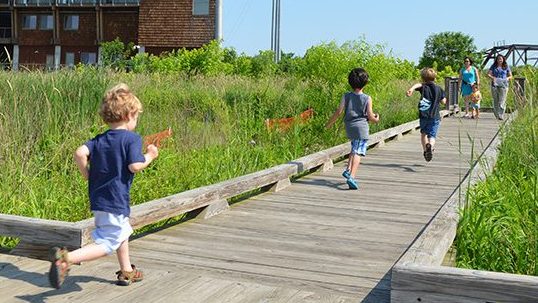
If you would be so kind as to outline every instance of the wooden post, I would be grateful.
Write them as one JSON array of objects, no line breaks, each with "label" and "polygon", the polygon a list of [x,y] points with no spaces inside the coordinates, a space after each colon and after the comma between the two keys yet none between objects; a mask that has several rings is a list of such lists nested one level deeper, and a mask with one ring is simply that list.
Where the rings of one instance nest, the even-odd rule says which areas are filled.
[{"label": "wooden post", "polygon": [[458,101],[459,90],[458,83],[458,78],[456,77],[445,77],[445,92],[447,97],[446,110],[451,110],[451,108],[455,112],[459,109]]},{"label": "wooden post", "polygon": [[523,107],[526,103],[525,88],[525,84],[526,78],[522,77],[516,77],[515,79],[514,90],[516,98],[516,102],[519,108]]},{"label": "wooden post", "polygon": [[285,179],[280,180],[273,185],[269,190],[271,192],[278,192],[291,185],[291,182],[289,178],[285,178]]},{"label": "wooden post", "polygon": [[211,217],[219,214],[229,209],[229,205],[226,199],[219,199],[205,207],[203,211],[199,213],[196,217],[198,218],[207,219]]},{"label": "wooden post", "polygon": [[325,172],[331,170],[334,166],[332,159],[327,160],[329,161],[324,162],[322,166],[321,167],[321,172]]}]

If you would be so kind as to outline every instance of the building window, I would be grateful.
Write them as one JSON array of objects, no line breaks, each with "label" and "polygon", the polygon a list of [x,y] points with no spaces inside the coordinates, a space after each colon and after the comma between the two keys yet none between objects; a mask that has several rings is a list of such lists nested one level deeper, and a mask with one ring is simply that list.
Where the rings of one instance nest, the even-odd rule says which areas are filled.
[{"label": "building window", "polygon": [[53,28],[54,20],[52,15],[40,15],[39,18],[39,28],[42,30],[52,30]]},{"label": "building window", "polygon": [[47,54],[46,57],[46,68],[47,70],[51,70],[54,69],[54,55]]},{"label": "building window", "polygon": [[81,63],[86,64],[92,64],[92,65],[96,64],[96,53],[84,52],[82,52],[81,55]]},{"label": "building window", "polygon": [[66,52],[65,55],[65,65],[68,67],[73,67],[74,65],[75,58],[74,53],[68,52]]},{"label": "building window", "polygon": [[205,15],[209,15],[209,0],[193,0],[193,15],[198,16]]},{"label": "building window", "polygon": [[22,29],[26,29],[30,30],[38,28],[37,27],[37,16],[35,15],[23,15],[22,22],[23,22]]},{"label": "building window", "polygon": [[66,15],[64,19],[64,30],[73,30],[75,31],[79,29],[79,16],[77,15]]}]

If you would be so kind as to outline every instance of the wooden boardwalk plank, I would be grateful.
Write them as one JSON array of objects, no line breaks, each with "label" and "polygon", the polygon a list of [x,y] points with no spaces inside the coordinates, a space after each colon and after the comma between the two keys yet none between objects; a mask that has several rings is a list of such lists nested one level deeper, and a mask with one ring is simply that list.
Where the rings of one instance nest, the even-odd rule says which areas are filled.
[{"label": "wooden boardwalk plank", "polygon": [[362,162],[357,177],[360,183],[360,191],[349,191],[341,174],[346,162],[337,162],[332,170],[311,174],[296,180],[282,191],[261,194],[232,205],[228,211],[206,220],[196,219],[139,237],[131,242],[132,261],[146,272],[146,280],[127,287],[116,287],[114,273],[118,268],[115,255],[74,267],[62,290],[50,289],[47,278],[48,262],[0,254],[0,291],[3,302],[94,302],[99,295],[98,301],[165,302],[389,302],[391,268],[454,190],[469,169],[472,149],[468,136],[473,137],[475,158],[498,131],[499,122],[489,113],[483,113],[479,122],[448,117],[442,121],[433,161],[428,163],[423,160],[418,131],[370,150]]}]

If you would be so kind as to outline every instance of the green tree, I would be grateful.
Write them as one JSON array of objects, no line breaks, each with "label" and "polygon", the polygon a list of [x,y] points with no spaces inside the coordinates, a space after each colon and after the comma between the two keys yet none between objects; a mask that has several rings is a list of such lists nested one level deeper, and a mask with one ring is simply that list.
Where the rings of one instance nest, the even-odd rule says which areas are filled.
[{"label": "green tree", "polygon": [[449,66],[454,70],[458,70],[463,64],[463,59],[468,56],[472,58],[476,65],[478,63],[481,57],[474,43],[474,39],[470,36],[460,32],[440,32],[442,33],[432,34],[426,39],[423,54],[419,61],[419,68],[428,67],[432,67],[436,61],[438,70],[443,70]]},{"label": "green tree", "polygon": [[128,59],[135,54],[134,43],[131,42],[126,45],[117,37],[113,41],[109,41],[101,42],[101,50],[102,62],[103,66],[104,66],[122,69],[126,67],[128,63]]}]

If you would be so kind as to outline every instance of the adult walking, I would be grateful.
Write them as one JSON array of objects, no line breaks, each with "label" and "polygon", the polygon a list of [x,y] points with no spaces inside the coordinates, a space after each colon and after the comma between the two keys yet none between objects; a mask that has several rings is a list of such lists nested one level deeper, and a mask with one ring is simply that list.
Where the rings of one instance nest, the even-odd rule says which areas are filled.
[{"label": "adult walking", "polygon": [[509,80],[512,78],[512,74],[504,56],[499,54],[496,57],[495,61],[489,69],[488,73],[488,77],[492,80],[491,87],[492,96],[493,100],[494,114],[497,119],[503,120],[506,107],[506,100],[508,89]]},{"label": "adult walking", "polygon": [[465,57],[464,61],[464,65],[461,69],[459,75],[459,84],[462,96],[464,100],[465,104],[465,118],[470,118],[469,108],[471,100],[471,94],[473,93],[472,89],[472,85],[475,84],[480,85],[480,80],[479,73],[476,67],[473,66],[473,60],[469,57]]}]

